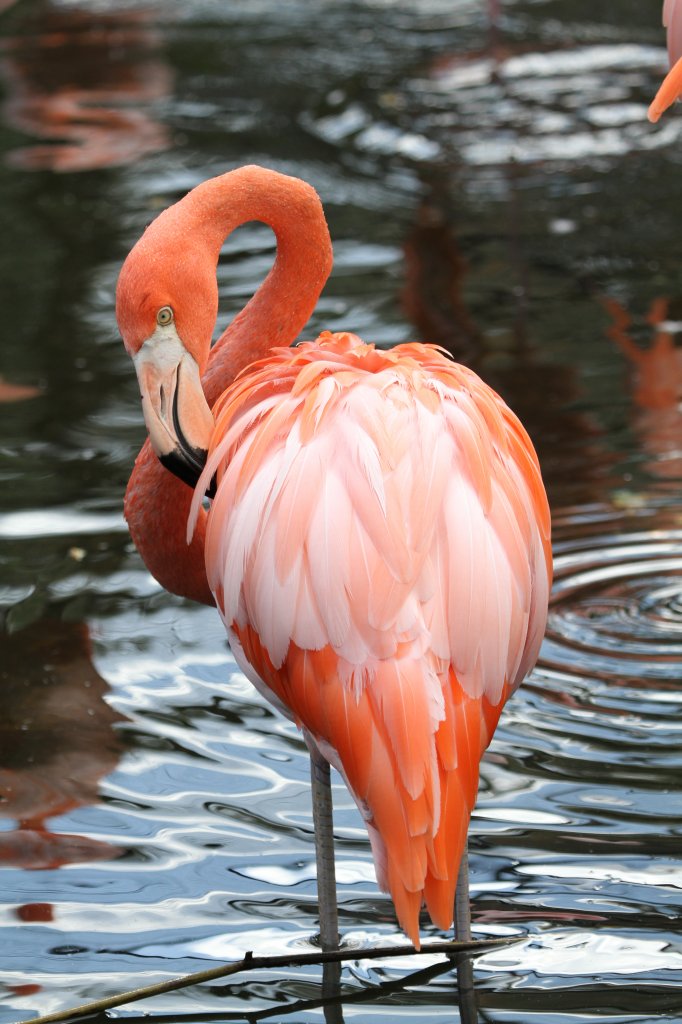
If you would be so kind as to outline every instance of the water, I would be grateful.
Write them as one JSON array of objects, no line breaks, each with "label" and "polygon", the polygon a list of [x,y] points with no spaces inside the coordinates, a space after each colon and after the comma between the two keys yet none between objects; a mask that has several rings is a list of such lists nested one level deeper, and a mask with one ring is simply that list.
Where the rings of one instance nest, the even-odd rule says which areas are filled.
[{"label": "water", "polygon": [[[152,215],[202,179],[241,163],[257,161],[311,180],[323,197],[335,246],[335,272],[306,333],[344,327],[384,346],[417,336],[444,345],[483,374],[521,415],[537,445],[554,512],[556,579],[547,635],[538,667],[508,706],[485,762],[470,836],[475,936],[521,935],[520,943],[477,959],[475,981],[480,1021],[525,1022],[682,1020],[682,694],[682,513],[682,388],[680,259],[682,116],[674,111],[655,129],[643,117],[665,63],[658,3],[506,0],[494,34],[479,0],[382,0],[148,4],[27,1],[5,7],[0,26],[0,281],[4,297],[0,377],[2,680],[0,1023],[15,1021],[254,952],[306,951],[317,923],[307,759],[299,734],[270,710],[236,670],[215,612],[170,598],[146,574],[127,537],[120,500],[142,432],[136,384],[113,317],[113,289],[121,260]],[[274,1009],[276,1020],[320,1021],[320,982],[318,969],[259,973],[161,998],[118,1013],[162,1012],[171,1020],[235,1019]],[[344,968],[345,1019],[457,1020],[454,976],[434,963],[407,985],[413,961],[358,961]],[[341,783],[334,784],[341,926],[352,942],[398,940],[390,904],[376,889],[365,831]],[[249,225],[228,240],[219,267],[222,323],[242,306],[273,260],[269,232]]]}]

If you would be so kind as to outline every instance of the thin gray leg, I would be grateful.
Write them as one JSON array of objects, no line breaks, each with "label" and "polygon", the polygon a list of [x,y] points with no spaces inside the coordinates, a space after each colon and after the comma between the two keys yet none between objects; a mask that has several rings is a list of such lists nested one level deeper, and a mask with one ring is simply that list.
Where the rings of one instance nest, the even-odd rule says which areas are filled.
[{"label": "thin gray leg", "polygon": [[[467,846],[465,845],[460,865],[457,883],[455,901],[455,936],[458,941],[471,941],[471,923],[468,860]],[[478,1020],[472,962],[469,957],[465,957],[457,966],[458,998],[461,1024],[477,1024]]]},{"label": "thin gray leg", "polygon": [[332,803],[329,764],[320,754],[314,742],[308,739],[311,761],[311,777],[313,820],[315,837],[320,933],[321,946],[324,951],[338,949],[339,939],[333,833]]},{"label": "thin gray leg", "polygon": [[471,925],[468,860],[468,845],[465,844],[460,864],[455,897],[455,936],[458,941],[471,941]]}]

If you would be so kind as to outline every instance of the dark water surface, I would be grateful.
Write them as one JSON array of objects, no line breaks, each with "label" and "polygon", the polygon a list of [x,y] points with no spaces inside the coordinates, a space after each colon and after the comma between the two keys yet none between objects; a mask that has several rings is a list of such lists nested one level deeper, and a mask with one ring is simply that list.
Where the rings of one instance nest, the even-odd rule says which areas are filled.
[{"label": "dark water surface", "polygon": [[[0,1023],[12,1022],[243,955],[310,948],[317,908],[306,753],[296,729],[276,716],[235,668],[216,613],[167,596],[150,578],[130,544],[121,512],[122,493],[143,433],[135,376],[115,330],[112,295],[121,259],[153,215],[199,181],[242,163],[257,161],[309,179],[322,195],[335,244],[336,268],[307,332],[344,327],[384,346],[414,337],[443,344],[482,373],[522,416],[538,448],[554,511],[557,582],[540,665],[508,706],[484,765],[470,843],[475,936],[523,935],[521,943],[477,959],[475,977],[480,1020],[499,1022],[682,1021],[682,347],[682,114],[676,109],[654,129],[644,113],[665,65],[659,0],[505,0],[497,33],[490,32],[481,0],[263,0],[142,3],[28,0],[0,4],[0,284],[3,338],[0,348],[0,597],[2,601],[0,763]],[[415,968],[413,961],[358,961],[343,969],[347,1019],[412,1022],[458,1020],[453,972],[382,989]],[[321,994],[317,968],[198,987],[142,1006],[176,1020],[219,1012],[234,1019],[276,1007],[275,1020],[321,1021],[321,1011],[285,1007]],[[388,897],[377,895],[366,832],[343,785],[334,784],[342,929],[352,942],[399,939]],[[272,262],[274,241],[266,230],[249,225],[228,240],[219,267],[222,324],[242,306]]]}]

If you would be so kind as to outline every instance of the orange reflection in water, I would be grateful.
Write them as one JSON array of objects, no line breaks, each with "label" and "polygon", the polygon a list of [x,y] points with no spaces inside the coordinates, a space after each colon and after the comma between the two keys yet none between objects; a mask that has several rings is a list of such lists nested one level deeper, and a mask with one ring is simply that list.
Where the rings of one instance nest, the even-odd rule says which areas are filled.
[{"label": "orange reflection in water", "polygon": [[[0,831],[0,866],[37,870],[55,869],[68,864],[115,858],[124,852],[119,848],[91,837],[52,832],[47,820],[98,800],[98,782],[116,767],[123,747],[114,726],[125,719],[104,700],[108,686],[92,665],[88,631],[84,625],[43,620],[13,635],[0,634],[0,690],[3,696],[3,713],[0,723],[0,817],[14,821],[14,828]],[[55,920],[57,910],[52,902],[33,902],[14,907],[15,918],[26,924],[48,924]],[[28,997],[42,990],[41,984],[28,983],[4,986],[13,997]]]},{"label": "orange reflection in water", "polygon": [[3,695],[3,714],[0,723],[0,816],[15,821],[15,828],[0,832],[0,865],[37,870],[120,855],[121,850],[97,839],[51,831],[46,821],[78,807],[97,802],[99,781],[116,767],[123,747],[114,726],[124,718],[104,700],[109,686],[93,667],[86,626],[45,620],[14,634],[1,636],[0,689]]},{"label": "orange reflection in water", "polygon": [[610,297],[601,300],[612,320],[607,333],[625,355],[631,368],[632,395],[635,404],[633,426],[641,440],[643,450],[647,455],[647,467],[657,478],[674,479],[682,478],[682,349],[675,346],[673,329],[668,319],[669,299],[660,297],[651,303],[646,319],[653,329],[653,342],[646,348],[639,347],[630,335],[631,316],[619,302]]},{"label": "orange reflection in water", "polygon": [[167,148],[170,139],[166,127],[156,120],[149,106],[169,94],[173,76],[159,54],[159,39],[149,25],[150,15],[144,12],[100,12],[71,5],[67,9],[46,1],[39,5],[27,31],[5,41],[0,70],[5,80],[7,95],[3,105],[4,120],[24,133],[44,139],[47,143],[14,150],[9,157],[11,164],[29,170],[82,171],[131,163],[143,156]]},{"label": "orange reflection in water", "polygon": [[416,329],[418,340],[439,345],[451,353],[457,360],[470,366],[475,366],[481,350],[481,333],[470,314],[462,296],[467,267],[448,213],[448,199],[442,188],[432,185],[416,212],[415,221],[404,243],[405,282],[402,294],[402,303],[405,313]]},{"label": "orange reflection in water", "polygon": [[41,389],[37,387],[28,385],[16,385],[9,382],[0,375],[0,403],[9,403],[29,399],[37,396],[41,394]]}]

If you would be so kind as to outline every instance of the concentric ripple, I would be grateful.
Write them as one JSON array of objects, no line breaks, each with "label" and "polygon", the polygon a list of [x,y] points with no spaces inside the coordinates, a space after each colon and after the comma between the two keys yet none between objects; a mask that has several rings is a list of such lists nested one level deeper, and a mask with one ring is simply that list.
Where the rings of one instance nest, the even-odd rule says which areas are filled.
[{"label": "concentric ripple", "polygon": [[567,541],[557,545],[555,563],[555,582],[542,663],[555,669],[578,670],[593,676],[646,680],[678,679],[682,653],[682,530],[655,530],[624,535],[616,534],[593,538]]}]

